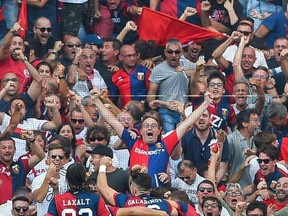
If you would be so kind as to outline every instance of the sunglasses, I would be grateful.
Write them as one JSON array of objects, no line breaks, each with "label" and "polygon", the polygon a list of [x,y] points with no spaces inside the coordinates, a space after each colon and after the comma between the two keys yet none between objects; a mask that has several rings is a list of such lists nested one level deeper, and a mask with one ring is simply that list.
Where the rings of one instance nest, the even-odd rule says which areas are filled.
[{"label": "sunglasses", "polygon": [[245,36],[247,36],[253,32],[243,31],[237,31],[241,33]]},{"label": "sunglasses", "polygon": [[258,164],[262,164],[260,163],[264,162],[264,164],[268,164],[270,161],[270,159],[257,159]]},{"label": "sunglasses", "polygon": [[39,29],[43,34],[47,29],[47,31],[49,34],[52,30],[52,28],[50,27],[47,28],[43,27],[40,28],[35,26],[36,29]]},{"label": "sunglasses", "polygon": [[83,46],[80,44],[69,43],[64,46],[66,46],[70,48],[73,48],[74,46],[79,47]]},{"label": "sunglasses", "polygon": [[89,139],[91,142],[95,142],[97,140],[98,141],[102,141],[106,138],[104,137],[92,137]]},{"label": "sunglasses", "polygon": [[174,54],[172,53],[179,54],[181,53],[181,50],[174,50],[168,49],[167,52],[169,54]]},{"label": "sunglasses", "polygon": [[22,211],[21,210],[21,208],[23,212],[24,212],[28,211],[29,207],[30,206],[15,206],[14,209],[15,210],[18,212]]},{"label": "sunglasses", "polygon": [[209,193],[213,192],[213,188],[209,188],[201,187],[200,186],[199,191],[203,193],[204,191],[205,193],[205,190]]},{"label": "sunglasses", "polygon": [[56,159],[57,157],[62,160],[63,158],[64,160],[64,156],[62,155],[55,155],[57,154],[49,156],[53,159]]},{"label": "sunglasses", "polygon": [[82,124],[86,121],[83,119],[71,119],[71,121],[74,125],[75,124],[78,122],[80,124]]}]

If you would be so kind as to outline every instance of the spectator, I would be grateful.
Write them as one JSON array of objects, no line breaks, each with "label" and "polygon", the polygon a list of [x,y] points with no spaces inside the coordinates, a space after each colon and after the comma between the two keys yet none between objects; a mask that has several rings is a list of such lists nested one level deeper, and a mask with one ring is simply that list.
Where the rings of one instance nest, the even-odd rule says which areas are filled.
[{"label": "spectator", "polygon": [[[149,86],[149,77],[151,73],[149,69],[141,65],[137,65],[137,54],[133,46],[129,45],[125,45],[120,48],[119,60],[122,62],[122,67],[117,72],[113,74],[112,79],[113,84],[110,93],[114,98],[116,95],[120,95],[120,107],[122,108],[131,100],[145,101]],[[118,104],[116,101],[115,99],[116,104]]]},{"label": "spectator", "polygon": [[12,204],[12,212],[13,216],[28,216],[29,211],[29,199],[25,196],[18,196],[14,198],[13,197]]},{"label": "spectator", "polygon": [[[228,208],[232,209],[233,214],[236,210],[236,206],[238,202],[244,201],[244,196],[241,185],[237,183],[228,183],[226,186],[226,190],[224,196],[224,200],[225,202],[228,206]],[[226,207],[225,204],[224,207]]]},{"label": "spectator", "polygon": [[269,216],[267,214],[267,207],[264,202],[259,201],[256,201],[252,202],[247,206],[246,211],[246,215],[249,215],[247,216],[258,214],[265,215]]},{"label": "spectator", "polygon": [[222,207],[221,202],[215,197],[204,197],[203,200],[202,204],[203,214],[205,216],[217,216],[221,215]]}]

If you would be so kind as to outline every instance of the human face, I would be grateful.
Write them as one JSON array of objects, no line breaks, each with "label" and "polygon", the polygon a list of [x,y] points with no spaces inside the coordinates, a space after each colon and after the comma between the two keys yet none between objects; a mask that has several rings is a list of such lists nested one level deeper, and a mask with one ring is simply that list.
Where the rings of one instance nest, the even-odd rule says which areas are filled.
[{"label": "human face", "polygon": [[0,159],[3,163],[8,164],[10,164],[13,160],[14,155],[16,150],[15,145],[12,140],[8,140],[4,141],[1,141],[0,144]]},{"label": "human face", "polygon": [[147,118],[142,122],[142,126],[140,132],[145,143],[149,144],[153,144],[157,141],[158,137],[161,132],[161,128],[156,120],[152,118]]},{"label": "human face", "polygon": [[203,212],[204,216],[219,216],[220,214],[220,209],[217,202],[211,200],[207,200],[204,204],[203,208]]},{"label": "human face", "polygon": [[196,168],[192,168],[192,169],[185,167],[184,171],[180,173],[179,172],[178,178],[179,178],[187,184],[190,185],[192,185],[195,181],[197,170]]},{"label": "human face", "polygon": [[59,111],[61,109],[61,105],[60,98],[56,95],[52,95],[50,96],[53,100],[54,99],[56,105],[55,106]]},{"label": "human face", "polygon": [[136,64],[137,58],[137,54],[133,46],[129,45],[124,45],[121,49],[119,57],[119,60],[122,62],[123,66],[129,68],[129,69],[134,67]]},{"label": "human face", "polygon": [[260,163],[258,162],[260,169],[261,173],[265,176],[269,176],[268,175],[273,173],[275,170],[275,168],[276,160],[271,160],[271,158],[266,154],[261,152],[259,155],[257,162],[259,159],[262,160],[269,160],[268,164],[265,164],[264,161],[263,161]]},{"label": "human face", "polygon": [[95,50],[93,50],[89,48],[83,48],[82,51],[82,53],[79,59],[79,65],[89,76],[93,71],[93,70],[95,63],[96,59],[96,55],[94,51]]},{"label": "human face", "polygon": [[178,67],[180,64],[180,58],[182,54],[182,47],[178,44],[169,44],[165,50],[165,54],[168,65],[169,65],[174,68]]},{"label": "human face", "polygon": [[97,119],[98,117],[98,111],[97,107],[91,98],[90,100],[89,98],[87,105],[85,105],[85,109],[89,115],[92,119]]},{"label": "human face", "polygon": [[210,118],[209,112],[206,109],[205,111],[195,123],[195,128],[199,131],[207,131],[205,130],[209,129],[211,119]]},{"label": "human face", "polygon": [[245,47],[243,50],[242,54],[241,63],[241,68],[242,68],[244,72],[246,72],[252,69],[253,69],[253,64],[254,64],[256,60],[255,51],[253,48],[249,47]]},{"label": "human face", "polygon": [[260,122],[259,117],[257,114],[251,114],[250,117],[247,129],[248,129],[248,131],[252,134],[254,134],[259,126],[260,126]]},{"label": "human face", "polygon": [[107,41],[106,40],[103,44],[102,53],[102,58],[103,62],[107,62],[109,65],[109,62],[114,61],[117,59],[117,54],[118,56],[119,51],[114,50],[113,47],[113,42]]},{"label": "human face", "polygon": [[10,47],[10,52],[13,59],[18,59],[17,54],[16,56],[15,50],[22,50],[23,53],[25,49],[24,44],[24,42],[22,38],[19,36],[14,36],[12,39],[12,41]]},{"label": "human face", "polygon": [[109,9],[112,10],[113,10],[117,9],[120,3],[120,0],[107,0],[107,4]]},{"label": "human face", "polygon": [[288,198],[288,179],[287,177],[283,177],[279,179],[276,186],[276,194],[277,200],[281,201],[282,202],[287,202]]},{"label": "human face", "polygon": [[211,94],[212,93],[214,100],[220,100],[225,91],[223,83],[221,79],[217,78],[213,79],[208,84],[208,90]]},{"label": "human face", "polygon": [[198,59],[201,51],[201,45],[196,43],[193,43],[188,46],[187,55],[188,59],[191,60],[192,60],[195,64]]},{"label": "human face", "polygon": [[254,76],[261,85],[261,88],[264,89],[268,80],[269,76],[268,76],[267,72],[261,69],[257,69],[257,70],[253,72],[253,78]]},{"label": "human face", "polygon": [[248,87],[247,85],[243,83],[239,83],[234,86],[234,89],[235,101],[237,105],[242,106],[247,104],[247,95],[249,95]]},{"label": "human face", "polygon": [[70,121],[76,135],[80,133],[84,128],[85,124],[85,122],[83,118],[83,114],[80,112],[75,111],[71,113]]},{"label": "human face", "polygon": [[41,65],[38,70],[39,74],[43,77],[41,78],[45,78],[52,77],[52,72],[51,72],[49,67],[46,65]]},{"label": "human face", "polygon": [[273,49],[275,59],[279,64],[280,62],[280,55],[283,49],[287,49],[288,47],[288,40],[286,39],[279,39],[275,41]]},{"label": "human face", "polygon": [[103,156],[102,156],[98,154],[91,154],[90,163],[92,164],[95,171],[98,171],[100,166],[100,161]]},{"label": "human face", "polygon": [[79,38],[77,37],[75,37],[71,36],[70,38],[69,36],[67,40],[66,40],[64,45],[65,57],[71,61],[75,58],[76,53],[76,49],[77,47],[81,47],[81,42]]},{"label": "human face", "polygon": [[[239,25],[237,29],[238,32],[242,33],[242,37],[243,35],[246,39],[246,37],[250,37],[250,39],[251,39],[253,31],[254,30],[250,27],[254,25],[248,26],[250,25]],[[239,40],[238,42],[240,42],[240,37]]]},{"label": "human face", "polygon": [[19,200],[18,200],[13,203],[12,215],[15,216],[28,216],[29,210],[28,212],[29,208],[29,203],[25,201]]},{"label": "human face", "polygon": [[56,170],[58,170],[58,172],[64,163],[65,153],[62,149],[53,149],[48,152],[47,163],[49,165],[53,164],[52,163],[56,166]]},{"label": "human face", "polygon": [[286,118],[281,118],[277,116],[276,116],[272,118],[270,118],[268,119],[270,124],[274,127],[277,128],[281,127],[281,126],[285,125]]},{"label": "human face", "polygon": [[73,137],[72,127],[71,129],[70,125],[64,125],[60,130],[59,132],[59,136],[60,134],[61,136],[69,138],[71,141]]},{"label": "human face", "polygon": [[227,190],[225,197],[225,201],[234,211],[236,208],[236,204],[239,202],[244,200],[244,198],[241,191],[236,187],[230,187],[229,190]]},{"label": "human face", "polygon": [[132,129],[133,127],[133,118],[129,112],[120,112],[118,116],[118,121],[127,129]]},{"label": "human face", "polygon": [[16,95],[18,93],[20,86],[19,80],[17,76],[13,73],[8,73],[4,75],[2,82],[2,87],[5,87],[9,81],[13,81],[12,82],[9,86],[10,87],[6,90],[6,94],[11,97]]},{"label": "human face", "polygon": [[51,22],[46,18],[40,18],[35,25],[33,29],[34,35],[34,37],[38,39],[42,45],[46,45],[50,36],[51,36]]},{"label": "human face", "polygon": [[[204,197],[213,196],[214,196],[214,193],[212,185],[211,185],[207,183],[202,183],[201,185],[200,183],[199,189],[196,194],[198,199],[199,204],[201,205]],[[202,192],[201,191],[202,189],[206,189]]]},{"label": "human face", "polygon": [[263,211],[261,209],[257,208],[248,212],[247,216],[264,216]]},{"label": "human face", "polygon": [[90,137],[89,137],[88,141],[89,143],[92,147],[96,147],[98,145],[107,145],[108,143],[104,135],[100,133],[96,134],[94,134]]},{"label": "human face", "polygon": [[23,107],[21,108],[20,113],[20,120],[22,121],[24,118],[26,114],[26,108],[24,102],[21,100],[18,99],[14,100],[11,104],[10,111],[9,109],[9,114],[12,116],[14,114],[16,106],[16,104],[18,104]]}]

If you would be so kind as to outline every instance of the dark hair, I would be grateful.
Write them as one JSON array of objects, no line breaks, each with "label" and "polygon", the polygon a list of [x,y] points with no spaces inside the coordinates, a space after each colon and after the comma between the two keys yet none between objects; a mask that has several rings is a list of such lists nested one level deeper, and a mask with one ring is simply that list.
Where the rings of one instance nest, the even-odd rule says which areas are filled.
[{"label": "dark hair", "polygon": [[[36,136],[41,136],[44,141],[44,145],[43,150],[46,151],[47,143],[47,138],[43,132],[39,130],[35,130],[37,131],[33,131],[34,135],[34,138],[38,137]],[[26,143],[26,151],[31,151],[30,145],[32,144],[27,138]]]},{"label": "dark hair", "polygon": [[254,201],[250,203],[249,204],[246,209],[246,215],[248,215],[250,211],[254,211],[253,210],[258,208],[261,210],[262,210],[263,214],[263,216],[267,216],[267,205],[262,201]]},{"label": "dark hair", "polygon": [[204,68],[203,73],[208,76],[209,76],[214,73],[220,73],[218,69],[214,66],[210,65],[205,65]]},{"label": "dark hair", "polygon": [[182,190],[177,190],[173,191],[170,195],[171,200],[177,201],[181,201],[191,205],[192,203],[189,199],[189,198],[186,192]]},{"label": "dark hair", "polygon": [[179,173],[180,173],[184,172],[185,168],[194,169],[195,167],[192,161],[188,160],[185,159],[178,163],[177,168]]},{"label": "dark hair", "polygon": [[59,136],[60,131],[64,126],[68,125],[71,129],[73,136],[71,141],[71,145],[76,145],[76,136],[73,128],[70,122],[65,122],[61,124],[60,125],[57,130],[56,132]]},{"label": "dark hair", "polygon": [[222,205],[218,198],[211,196],[207,196],[209,197],[204,197],[201,205],[202,209],[203,209],[205,202],[209,200],[210,201],[216,202],[219,208],[220,213],[222,209]]},{"label": "dark hair", "polygon": [[130,174],[132,181],[133,182],[137,185],[139,190],[146,191],[147,191],[151,190],[152,186],[152,180],[150,176],[148,174],[144,173],[139,173],[139,171],[138,170],[134,171],[132,170]]},{"label": "dark hair", "polygon": [[277,160],[279,158],[280,154],[279,150],[276,146],[272,145],[265,145],[263,146],[259,149],[257,149],[257,153],[256,154],[259,158],[260,153],[264,153],[265,154],[272,160]]},{"label": "dark hair", "polygon": [[265,131],[257,133],[254,137],[254,143],[256,148],[259,149],[263,147],[261,146],[267,145],[271,145],[272,143],[273,142],[277,140],[277,137],[275,133],[268,131]]},{"label": "dark hair", "polygon": [[70,113],[70,117],[71,117],[73,112],[77,112],[82,113],[80,108],[77,106],[75,106],[75,107],[71,109]]},{"label": "dark hair", "polygon": [[56,144],[52,144],[48,145],[48,154],[51,150],[58,149],[63,149],[61,150],[65,151],[63,146],[61,144],[55,143]]},{"label": "dark hair", "polygon": [[37,71],[39,71],[39,68],[43,65],[48,67],[50,71],[50,73],[51,77],[53,73],[53,69],[51,65],[51,64],[45,61],[41,61],[43,62],[38,63],[36,67]]},{"label": "dark hair", "polygon": [[88,144],[90,141],[89,139],[92,137],[95,137],[100,134],[104,136],[106,141],[107,141],[107,145],[109,144],[110,140],[110,135],[108,129],[103,125],[95,125],[95,126],[88,128],[85,139],[85,140]]},{"label": "dark hair", "polygon": [[104,42],[112,42],[112,46],[114,51],[118,50],[119,51],[122,45],[122,44],[118,39],[110,37],[105,38],[102,39],[104,44]]},{"label": "dark hair", "polygon": [[86,170],[82,163],[73,163],[67,168],[66,177],[68,184],[70,188],[70,191],[75,191],[87,189],[86,178]]},{"label": "dark hair", "polygon": [[[66,137],[64,137],[58,134],[56,134],[51,138],[50,139],[48,143],[48,148],[51,144],[50,143],[56,140],[58,145],[60,145],[65,153],[66,154],[64,154],[67,159],[70,157],[71,151],[72,146],[71,143],[70,139]],[[48,149],[49,151],[49,148]]]},{"label": "dark hair", "polygon": [[13,206],[15,202],[18,201],[23,201],[28,203],[29,204],[30,203],[29,199],[25,196],[17,196],[12,199],[12,204]]},{"label": "dark hair", "polygon": [[13,96],[11,100],[9,102],[9,110],[11,110],[11,106],[13,102],[13,101],[18,100],[24,101],[23,102],[23,103],[25,107],[24,107],[26,110],[26,104],[24,99],[18,94],[14,96]]},{"label": "dark hair", "polygon": [[151,110],[145,113],[144,114],[142,117],[142,123],[148,118],[152,118],[158,122],[159,127],[163,126],[162,125],[162,120],[158,112],[154,110]]},{"label": "dark hair", "polygon": [[[134,120],[139,122],[140,120],[141,122],[141,119],[145,112],[144,111],[145,109],[144,104],[143,104],[139,101],[133,100],[131,100],[128,105],[126,109],[126,110],[130,112]],[[143,108],[143,109],[138,108],[140,107],[138,106],[143,105]]]},{"label": "dark hair", "polygon": [[223,84],[224,89],[225,87],[225,78],[222,73],[217,72],[215,73],[211,73],[207,79],[207,84],[208,84],[212,81],[210,80],[216,79],[220,79]]},{"label": "dark hair", "polygon": [[206,179],[204,180],[198,184],[197,188],[197,192],[198,192],[200,187],[202,187],[199,185],[204,184],[210,184],[212,186],[213,190],[213,192],[215,192],[215,188],[213,183],[209,180]]},{"label": "dark hair", "polygon": [[0,142],[5,141],[12,141],[14,145],[15,148],[15,141],[14,141],[10,132],[6,132],[1,138],[0,136]]},{"label": "dark hair", "polygon": [[134,44],[135,51],[140,54],[140,58],[143,60],[145,60],[149,58],[153,57],[155,50],[157,46],[156,42],[153,40],[147,40],[149,41],[141,40],[137,40]]},{"label": "dark hair", "polygon": [[236,117],[237,127],[238,130],[240,130],[244,128],[243,123],[243,122],[248,123],[250,122],[250,119],[251,115],[256,114],[257,114],[256,110],[254,109],[248,109],[244,110],[238,113]]},{"label": "dark hair", "polygon": [[155,189],[154,187],[150,193],[150,196],[162,199],[166,199],[167,197],[164,196],[167,191],[168,193],[168,189],[167,189],[163,187],[156,187]]}]

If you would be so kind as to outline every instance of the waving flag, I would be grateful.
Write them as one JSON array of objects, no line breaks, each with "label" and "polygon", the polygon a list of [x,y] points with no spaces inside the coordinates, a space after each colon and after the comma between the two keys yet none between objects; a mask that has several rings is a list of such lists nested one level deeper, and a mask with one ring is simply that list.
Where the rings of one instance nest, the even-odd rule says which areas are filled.
[{"label": "waving flag", "polygon": [[23,37],[21,38],[25,38],[27,29],[28,29],[27,16],[27,7],[26,0],[22,0],[22,4],[19,15],[18,20],[21,20],[20,25],[23,29],[24,30],[19,30],[18,33],[19,34]]}]

